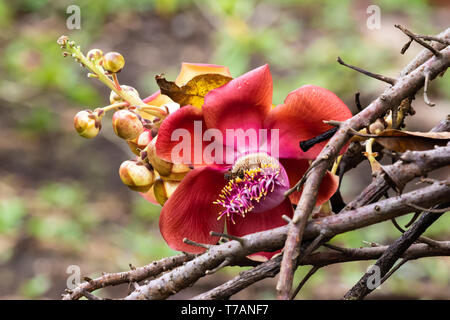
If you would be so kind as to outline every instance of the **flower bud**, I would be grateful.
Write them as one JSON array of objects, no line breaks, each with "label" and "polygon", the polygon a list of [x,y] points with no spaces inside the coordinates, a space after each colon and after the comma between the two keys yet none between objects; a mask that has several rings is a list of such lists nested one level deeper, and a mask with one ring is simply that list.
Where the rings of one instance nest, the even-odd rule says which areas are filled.
[{"label": "flower bud", "polygon": [[181,181],[191,169],[190,167],[184,164],[173,164],[172,169],[170,174],[166,176],[164,176],[164,179],[177,181]]},{"label": "flower bud", "polygon": [[134,113],[128,110],[120,110],[115,112],[112,118],[112,123],[114,131],[120,138],[127,140],[132,140],[138,137],[142,133],[144,129],[141,121],[138,116]]},{"label": "flower bud", "polygon": [[[139,94],[137,90],[134,88],[130,86],[125,85],[121,85],[121,88],[130,95],[132,95],[138,98],[139,98]],[[112,104],[116,103],[123,102],[123,100],[115,91],[111,91],[110,96],[110,103]]]},{"label": "flower bud", "polygon": [[145,129],[144,130],[137,138],[136,138],[132,140],[128,140],[127,142],[130,148],[133,153],[139,156],[141,152],[141,150],[145,149],[152,139],[151,132],[151,130]]},{"label": "flower bud", "polygon": [[127,186],[131,189],[135,191],[144,192],[148,191],[153,184],[155,180],[155,176],[154,172],[148,169],[147,166],[141,163],[137,163],[136,161],[127,160],[121,164],[119,170],[119,174],[122,181]]},{"label": "flower bud", "polygon": [[74,126],[79,135],[85,138],[92,138],[98,135],[101,128],[101,123],[99,118],[90,110],[84,110],[77,113],[74,118]]},{"label": "flower bud", "polygon": [[124,58],[120,53],[116,52],[108,52],[108,53],[104,55],[101,61],[101,64],[104,70],[111,73],[116,73],[121,71],[124,66],[125,62]]},{"label": "flower bud", "polygon": [[154,137],[148,145],[145,150],[148,154],[147,156],[150,163],[157,172],[162,176],[169,176],[172,171],[173,163],[169,162],[166,161],[160,158],[156,155],[156,146],[155,148],[157,137]]},{"label": "flower bud", "polygon": [[103,52],[99,49],[91,49],[86,55],[89,60],[98,61],[103,57]]},{"label": "flower bud", "polygon": [[148,146],[143,150],[147,152],[147,156],[148,160],[153,167],[164,180],[181,181],[190,170],[190,167],[184,164],[175,164],[164,160],[158,157],[156,153],[156,146],[155,148],[157,138],[153,138],[148,145]]},{"label": "flower bud", "polygon": [[158,202],[159,204],[164,205],[168,198],[173,194],[180,183],[179,181],[166,181],[160,178],[159,178],[155,181],[153,189],[155,198]]}]

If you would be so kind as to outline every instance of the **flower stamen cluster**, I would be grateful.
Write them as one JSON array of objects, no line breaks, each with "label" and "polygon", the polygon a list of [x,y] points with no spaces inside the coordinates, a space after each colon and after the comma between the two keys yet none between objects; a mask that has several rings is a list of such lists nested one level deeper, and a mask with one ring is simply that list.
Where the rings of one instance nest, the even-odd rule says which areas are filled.
[{"label": "flower stamen cluster", "polygon": [[255,204],[265,199],[268,194],[269,193],[273,192],[276,186],[281,184],[278,178],[280,174],[280,169],[275,167],[271,164],[262,164],[261,167],[252,168],[241,172],[238,176],[230,180],[227,185],[223,188],[219,198],[212,203],[221,205],[225,208],[219,213],[218,220],[222,218],[225,215],[235,224],[233,217],[234,213],[245,218],[245,214],[251,211],[255,208]]}]

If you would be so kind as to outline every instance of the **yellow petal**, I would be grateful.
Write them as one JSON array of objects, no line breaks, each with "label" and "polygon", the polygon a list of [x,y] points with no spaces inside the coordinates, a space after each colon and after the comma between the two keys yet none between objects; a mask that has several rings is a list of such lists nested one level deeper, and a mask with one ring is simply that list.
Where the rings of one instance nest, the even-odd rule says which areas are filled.
[{"label": "yellow petal", "polygon": [[175,84],[179,86],[183,86],[193,78],[196,76],[204,74],[220,74],[229,77],[231,77],[228,67],[220,66],[209,64],[201,64],[189,63],[183,62],[181,70],[178,76],[175,81]]}]

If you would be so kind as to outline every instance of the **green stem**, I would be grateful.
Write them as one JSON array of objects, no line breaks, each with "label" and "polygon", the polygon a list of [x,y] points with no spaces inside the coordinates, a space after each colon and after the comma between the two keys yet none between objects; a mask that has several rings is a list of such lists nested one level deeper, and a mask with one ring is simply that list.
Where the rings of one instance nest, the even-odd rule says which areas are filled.
[{"label": "green stem", "polygon": [[101,108],[105,113],[111,110],[116,109],[122,107],[128,106],[130,104],[127,102],[119,102],[121,103],[117,103],[106,106],[102,108]]}]

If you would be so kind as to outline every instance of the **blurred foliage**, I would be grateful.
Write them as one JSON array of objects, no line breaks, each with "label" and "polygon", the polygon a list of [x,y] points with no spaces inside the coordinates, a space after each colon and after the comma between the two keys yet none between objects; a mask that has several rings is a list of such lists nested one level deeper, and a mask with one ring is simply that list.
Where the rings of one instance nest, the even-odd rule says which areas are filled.
[{"label": "blurred foliage", "polygon": [[[237,76],[261,64],[268,63],[274,76],[274,103],[281,103],[289,92],[305,84],[316,84],[334,91],[353,109],[353,94],[361,89],[363,103],[384,89],[385,85],[336,64],[336,57],[340,56],[349,63],[393,77],[421,48],[413,45],[404,57],[398,53],[406,39],[392,24],[401,22],[417,32],[433,34],[444,28],[448,19],[437,20],[439,10],[450,10],[424,0],[379,1],[291,0],[270,1],[266,0],[102,0],[96,1],[0,0],[0,121],[3,137],[0,147],[0,275],[0,297],[41,298],[58,298],[66,283],[65,268],[71,264],[80,264],[83,275],[98,276],[100,271],[112,272],[128,269],[128,263],[139,265],[176,253],[166,245],[158,230],[159,207],[152,205],[122,186],[116,172],[119,164],[128,156],[105,124],[101,136],[93,141],[82,140],[72,131],[72,116],[79,109],[107,104],[109,92],[93,80],[85,77],[85,72],[69,58],[64,59],[55,41],[62,34],[70,35],[86,51],[92,47],[123,52],[127,62],[118,79],[138,88],[143,97],[157,89],[153,75],[164,72],[169,80],[174,79],[182,61],[213,63],[229,66],[232,75]],[[449,260],[429,259],[406,265],[385,285],[393,294],[411,294],[412,282],[429,279],[437,289],[450,285]],[[356,281],[368,266],[368,262],[349,264],[319,271],[304,288],[302,298],[330,297],[333,287],[341,293]],[[360,247],[363,240],[387,243],[400,235],[390,222],[335,237],[333,243],[351,247]],[[381,9],[381,30],[368,30],[366,7],[376,3]],[[67,7],[74,4],[81,8],[81,30],[66,29]],[[447,214],[431,227],[427,234],[437,238],[448,238],[450,218]],[[432,83],[432,95],[449,99],[450,76]],[[342,194],[354,192],[367,181],[358,176],[346,178]],[[249,298],[269,299],[275,297],[272,286],[255,289]],[[231,277],[243,269],[226,267],[218,276]],[[307,271],[308,267],[303,267],[295,274],[298,282]],[[398,222],[403,226],[410,217],[402,217]]]}]

